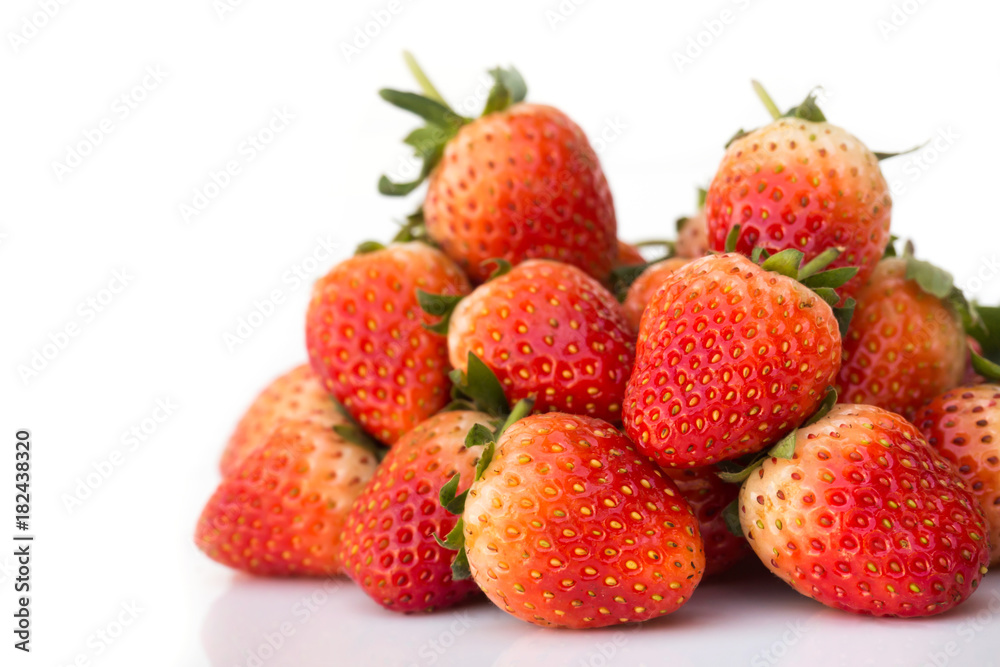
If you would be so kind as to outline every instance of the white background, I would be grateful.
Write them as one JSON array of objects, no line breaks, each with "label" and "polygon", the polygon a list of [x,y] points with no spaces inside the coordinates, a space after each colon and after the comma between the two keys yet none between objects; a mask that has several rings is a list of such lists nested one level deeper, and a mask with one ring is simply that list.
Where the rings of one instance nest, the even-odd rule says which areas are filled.
[{"label": "white background", "polygon": [[[379,198],[375,179],[409,156],[399,140],[416,121],[378,100],[381,86],[413,88],[399,54],[411,48],[453,105],[482,105],[484,69],[513,62],[529,82],[529,98],[565,109],[593,137],[614,192],[621,234],[627,240],[672,235],[674,217],[691,212],[697,186],[707,183],[731,134],[769,119],[749,88],[751,76],[763,80],[782,108],[798,103],[814,84],[826,87],[825,114],[879,151],[904,149],[940,134],[952,139],[884,166],[896,189],[892,230],[917,241],[918,253],[942,265],[984,303],[1000,301],[996,183],[1000,5],[990,2],[712,0],[708,2],[478,2],[415,0],[353,2],[224,0],[57,2],[54,17],[44,18],[35,0],[5,0],[0,15],[0,156],[0,422],[2,471],[11,471],[15,429],[33,430],[34,651],[29,657],[12,650],[12,561],[7,518],[0,519],[0,664],[188,665],[487,664],[503,665],[704,664],[996,665],[1000,659],[1000,583],[993,574],[970,602],[944,618],[908,622],[850,617],[800,597],[758,568],[703,585],[689,606],[667,620],[636,629],[585,633],[541,631],[482,604],[417,619],[385,613],[345,582],[262,582],[234,575],[203,557],[191,543],[195,519],[216,482],[216,459],[237,417],[267,381],[305,358],[302,328],[309,283],[366,237],[385,238],[416,202]],[[284,299],[246,341],[230,350],[223,337],[276,289]],[[232,159],[242,169],[202,212],[186,221],[180,210]],[[77,331],[36,376],[24,378],[18,369],[74,323]],[[64,500],[117,449],[120,464],[72,510]],[[267,126],[276,109],[295,116],[251,161],[244,142]],[[132,450],[121,436],[151,416],[159,399],[178,406]],[[142,611],[109,648],[97,636],[133,602]],[[397,13],[349,59],[343,49],[392,5]],[[0,517],[12,516],[12,472],[1,472]],[[54,165],[76,149],[88,153],[69,173]],[[91,152],[79,144],[101,126],[111,129]],[[123,270],[129,283],[116,295],[101,291]],[[263,646],[284,624],[285,636],[274,656]],[[80,303],[111,297],[98,314]]]}]

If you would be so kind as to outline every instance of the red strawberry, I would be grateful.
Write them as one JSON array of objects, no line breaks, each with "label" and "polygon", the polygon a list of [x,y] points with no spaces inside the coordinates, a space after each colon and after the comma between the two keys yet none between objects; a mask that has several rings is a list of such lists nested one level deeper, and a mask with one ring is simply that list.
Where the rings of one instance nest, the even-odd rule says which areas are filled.
[{"label": "red strawberry", "polygon": [[456,115],[432,88],[425,85],[428,97],[383,89],[382,98],[427,120],[428,124],[405,139],[425,161],[422,175],[412,183],[394,184],[384,177],[380,182],[380,192],[391,195],[408,194],[429,174],[428,188],[423,207],[426,234],[479,283],[491,274],[486,262],[497,257],[516,264],[531,258],[546,258],[574,264],[599,280],[606,280],[617,255],[616,220],[612,196],[597,156],[582,130],[568,116],[553,107],[522,103],[527,91],[524,82],[515,70],[492,70],[496,82],[482,116],[473,120]]},{"label": "red strawberry", "polygon": [[[865,287],[857,295],[857,304],[851,326],[843,342],[843,363],[837,381],[841,401],[874,405],[912,418],[917,409],[939,394],[958,385],[965,373],[967,354],[966,336],[958,313],[949,300],[926,292],[915,279],[906,279],[911,258],[888,258],[881,261]],[[950,285],[942,294],[952,291]]]},{"label": "red strawberry", "polygon": [[951,466],[925,442],[915,427],[898,415],[872,406],[836,405],[827,416],[797,432],[791,458],[768,458],[745,482],[739,497],[739,516],[743,531],[755,552],[772,571],[799,592],[832,607],[856,613],[883,616],[926,616],[943,612],[966,599],[976,589],[989,561],[988,531],[980,505]]},{"label": "red strawberry", "polygon": [[611,425],[594,418],[557,413],[528,416],[507,429],[498,441],[491,461],[469,491],[463,515],[464,547],[472,577],[493,602],[516,617],[535,624],[577,628],[597,627],[645,620],[673,612],[689,599],[706,566],[698,523],[674,484]]},{"label": "red strawberry", "polygon": [[329,429],[348,422],[315,375],[309,365],[301,365],[276,379],[261,392],[248,409],[237,425],[220,460],[220,468],[223,475],[232,474],[248,453],[260,446],[277,426],[287,421],[310,421]]},{"label": "red strawberry", "polygon": [[614,268],[642,265],[647,262],[636,246],[619,240],[617,242],[618,249],[617,254],[617,258],[614,264]]},{"label": "red strawberry", "polygon": [[688,263],[690,259],[679,257],[674,257],[653,264],[646,268],[629,287],[623,306],[626,318],[633,329],[638,331],[642,315],[647,305],[651,300],[657,289],[680,269]]},{"label": "red strawberry", "polygon": [[[791,277],[798,269],[784,269],[783,261],[796,251],[786,251],[767,260],[762,267],[737,254],[714,255],[689,262],[656,292],[642,317],[633,371],[626,390],[623,415],[626,432],[642,451],[667,467],[700,466],[758,451],[803,422],[819,406],[838,369],[842,348],[835,314],[823,298],[837,299],[819,286],[824,298]],[[826,272],[806,277],[807,282],[831,275]],[[771,271],[771,267],[786,270],[788,276]]]},{"label": "red strawberry", "polygon": [[983,506],[990,529],[991,565],[1000,563],[1000,384],[982,384],[952,390],[936,398],[919,411],[916,423],[929,443],[951,462]]},{"label": "red strawberry", "polygon": [[367,432],[389,444],[448,403],[450,388],[445,338],[422,327],[432,319],[420,310],[416,290],[461,296],[469,291],[468,281],[458,268],[439,251],[416,241],[355,256],[338,264],[315,284],[306,322],[306,339],[311,365],[328,390]]},{"label": "red strawberry", "polygon": [[807,262],[828,248],[841,247],[844,251],[831,267],[860,266],[857,276],[840,291],[846,298],[860,289],[874,269],[889,240],[891,197],[876,155],[848,132],[827,122],[812,97],[780,119],[770,97],[765,100],[776,119],[773,123],[732,140],[708,191],[705,209],[710,246],[721,252],[734,225],[742,226],[736,251],[749,255],[753,247],[762,247],[772,253],[791,247],[803,251]]},{"label": "red strawberry", "polygon": [[697,517],[705,548],[705,577],[723,572],[750,553],[746,540],[741,536],[734,535],[727,526],[723,510],[739,496],[740,485],[722,482],[714,467],[680,469],[668,468],[663,470],[672,480]]},{"label": "red strawberry", "polygon": [[620,305],[604,287],[576,267],[547,260],[531,260],[480,286],[459,302],[451,317],[448,336],[448,348],[452,364],[466,372],[470,352],[479,357],[501,382],[510,404],[534,396],[537,411],[558,410],[595,416],[615,421],[619,420],[622,397],[634,354],[632,336]]},{"label": "red strawberry", "polygon": [[707,255],[709,250],[707,225],[704,210],[702,209],[692,217],[682,219],[678,227],[678,235],[675,247],[678,256],[688,258],[698,258]]},{"label": "red strawberry", "polygon": [[343,523],[351,505],[375,470],[377,459],[371,451],[343,439],[326,426],[308,421],[283,421],[265,441],[227,474],[202,512],[195,534],[196,545],[211,558],[227,566],[256,575],[275,576],[330,576],[341,572],[341,564],[336,552]]},{"label": "red strawberry", "polygon": [[399,440],[389,452],[355,503],[345,523],[341,540],[341,557],[345,572],[374,600],[388,609],[405,612],[428,611],[456,604],[477,591],[472,581],[453,581],[450,563],[452,552],[436,543],[435,535],[446,535],[458,521],[438,503],[439,490],[456,474],[460,475],[459,485],[464,489],[472,482],[481,447],[465,448],[465,437],[474,424],[488,424],[490,419],[486,414],[469,411],[442,412],[423,422]]}]

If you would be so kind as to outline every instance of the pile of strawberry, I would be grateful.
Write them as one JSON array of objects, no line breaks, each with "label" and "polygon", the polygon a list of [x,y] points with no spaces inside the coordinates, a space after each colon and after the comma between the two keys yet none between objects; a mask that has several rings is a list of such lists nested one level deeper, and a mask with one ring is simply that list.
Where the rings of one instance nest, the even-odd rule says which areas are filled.
[{"label": "pile of strawberry", "polygon": [[424,94],[383,90],[384,99],[426,121],[404,139],[424,161],[420,180],[402,184],[381,179],[382,194],[404,196],[426,181],[424,201],[389,246],[367,243],[317,282],[305,320],[309,362],[270,384],[240,421],[221,460],[223,479],[198,521],[196,543],[210,558],[233,568],[264,576],[346,576],[387,609],[405,612],[438,610],[480,593],[517,618],[541,625],[581,628],[642,621],[674,612],[690,599],[703,577],[718,574],[751,552],[794,589],[831,607],[878,616],[928,616],[950,609],[972,595],[991,562],[1000,562],[1000,376],[1000,310],[968,304],[947,273],[897,247],[890,233],[891,198],[875,152],[825,119],[812,97],[783,115],[755,83],[774,121],[731,140],[697,214],[680,222],[678,237],[655,262],[619,239],[612,196],[597,156],[581,129],[556,108],[523,102],[527,89],[516,70],[497,69],[483,116],[466,119],[453,111],[410,59]]}]

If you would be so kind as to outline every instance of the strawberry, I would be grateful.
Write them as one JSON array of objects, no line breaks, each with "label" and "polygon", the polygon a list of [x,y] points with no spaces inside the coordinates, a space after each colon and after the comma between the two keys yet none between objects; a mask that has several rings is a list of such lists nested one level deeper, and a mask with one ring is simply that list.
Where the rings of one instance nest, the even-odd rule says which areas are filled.
[{"label": "strawberry", "polygon": [[614,421],[619,420],[623,393],[634,354],[632,336],[620,305],[604,287],[576,267],[548,260],[529,260],[478,287],[455,306],[448,329],[448,348],[452,366],[467,372],[469,355],[477,356],[498,377],[510,404],[527,397],[535,398],[537,411],[558,410],[595,416]]},{"label": "strawberry", "polygon": [[956,386],[961,382],[966,369],[967,345],[961,318],[951,295],[957,297],[948,274],[908,256],[887,258],[880,262],[866,285],[857,295],[857,303],[851,327],[843,342],[843,362],[837,381],[837,388],[844,402],[875,405],[912,419],[916,410],[939,394]]},{"label": "strawberry", "polygon": [[373,599],[387,609],[404,612],[428,611],[454,605],[478,591],[471,581],[453,581],[450,565],[451,553],[435,541],[435,535],[446,535],[458,521],[438,503],[438,490],[457,474],[464,489],[471,484],[481,447],[465,448],[466,435],[473,425],[491,423],[488,415],[472,411],[452,411],[431,417],[403,436],[388,453],[358,498],[346,520],[341,537],[340,557],[346,573]]},{"label": "strawberry", "polygon": [[638,331],[642,314],[658,288],[680,269],[688,263],[691,259],[680,257],[674,257],[651,264],[641,273],[629,287],[623,305],[626,318],[633,330]]},{"label": "strawberry", "polygon": [[614,263],[614,268],[642,265],[646,264],[646,260],[641,253],[637,246],[618,240],[617,243],[618,249],[617,254],[617,258]]},{"label": "strawberry", "polygon": [[811,94],[804,103],[782,116],[757,82],[755,87],[776,120],[769,125],[732,139],[708,191],[705,210],[710,247],[721,252],[734,225],[742,227],[735,250],[748,255],[754,247],[762,247],[772,253],[792,247],[804,252],[807,262],[827,249],[836,247],[844,250],[831,267],[859,266],[857,276],[840,290],[843,296],[852,296],[867,281],[889,240],[891,200],[889,189],[879,167],[880,157],[844,130],[827,122]]},{"label": "strawberry", "polygon": [[988,533],[982,509],[950,464],[925,442],[916,428],[898,415],[872,406],[837,405],[822,419],[797,431],[789,458],[768,457],[746,480],[739,495],[739,522],[751,546],[767,567],[799,592],[834,608],[861,614],[912,617],[942,613],[966,599],[976,589],[989,561]]},{"label": "strawberry", "polygon": [[714,467],[694,468],[667,468],[663,471],[669,476],[691,508],[698,520],[705,551],[705,576],[722,573],[746,556],[750,551],[746,540],[741,536],[734,535],[728,528],[723,512],[739,495],[740,485],[722,482]]},{"label": "strawberry", "polygon": [[465,560],[472,578],[494,603],[517,618],[536,624],[575,628],[590,628],[645,620],[674,612],[688,600],[701,578],[706,563],[697,520],[674,484],[610,424],[595,418],[558,413],[528,416],[509,427],[495,444],[487,443],[478,477],[465,498],[462,525],[447,537],[461,549],[455,563],[459,572]]},{"label": "strawberry", "polygon": [[413,132],[405,140],[424,161],[419,179],[400,185],[382,177],[378,189],[386,195],[406,195],[428,178],[423,214],[426,234],[476,282],[482,282],[491,274],[486,262],[497,257],[515,265],[529,258],[547,258],[573,264],[599,280],[606,280],[617,255],[617,226],[612,196],[597,156],[582,130],[563,112],[550,106],[522,103],[527,89],[516,69],[491,71],[495,81],[480,119],[462,118],[447,105],[411,59],[410,63],[425,89],[426,96],[390,90],[381,91],[382,98],[425,119],[428,125]]},{"label": "strawberry", "polygon": [[261,392],[240,420],[231,436],[220,462],[220,468],[223,475],[233,473],[248,453],[260,446],[277,426],[287,421],[306,421],[315,423],[327,428],[349,423],[308,365],[301,365],[276,379]]},{"label": "strawberry", "polygon": [[639,328],[636,361],[626,390],[623,417],[626,432],[642,451],[666,467],[702,466],[760,450],[803,422],[822,401],[839,368],[841,345],[837,314],[828,304],[840,299],[831,287],[854,275],[850,269],[816,272],[837,253],[833,251],[799,269],[802,253],[788,249],[758,265],[736,253],[709,256],[690,262],[660,287],[647,306]]},{"label": "strawberry", "polygon": [[289,420],[279,424],[263,442],[229,470],[201,514],[195,536],[197,546],[214,560],[227,566],[256,575],[273,576],[328,576],[340,573],[341,563],[336,552],[343,523],[353,502],[375,471],[377,458],[370,450],[347,441],[327,426],[315,422]]},{"label": "strawberry", "polygon": [[919,411],[915,423],[929,443],[953,464],[967,485],[977,497],[984,509],[990,529],[991,565],[1000,563],[1000,384],[982,384],[951,390],[936,398]]},{"label": "strawberry", "polygon": [[694,216],[678,220],[678,234],[675,246],[678,257],[697,258],[707,255],[709,250],[707,225],[704,210],[700,210]]},{"label": "strawberry", "polygon": [[456,295],[467,294],[470,285],[460,270],[442,253],[422,243],[412,242],[361,254],[341,262],[315,284],[306,319],[306,341],[312,367],[325,386],[367,433],[390,445],[405,432],[445,406],[450,400],[446,338],[421,326],[433,322],[419,307],[417,289]]}]

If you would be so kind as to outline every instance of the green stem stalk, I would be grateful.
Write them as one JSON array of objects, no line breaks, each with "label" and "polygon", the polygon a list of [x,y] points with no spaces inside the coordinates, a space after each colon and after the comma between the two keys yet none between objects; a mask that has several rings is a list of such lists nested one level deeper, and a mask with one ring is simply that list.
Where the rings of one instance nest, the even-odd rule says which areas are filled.
[{"label": "green stem stalk", "polygon": [[778,119],[783,115],[761,83],[755,80],[752,80],[752,85],[755,92],[770,114],[773,119]]},{"label": "green stem stalk", "polygon": [[413,55],[409,51],[404,51],[403,56],[406,63],[411,73],[417,81],[424,95],[440,103],[451,110],[451,108],[435,87],[426,74],[422,69]]}]

